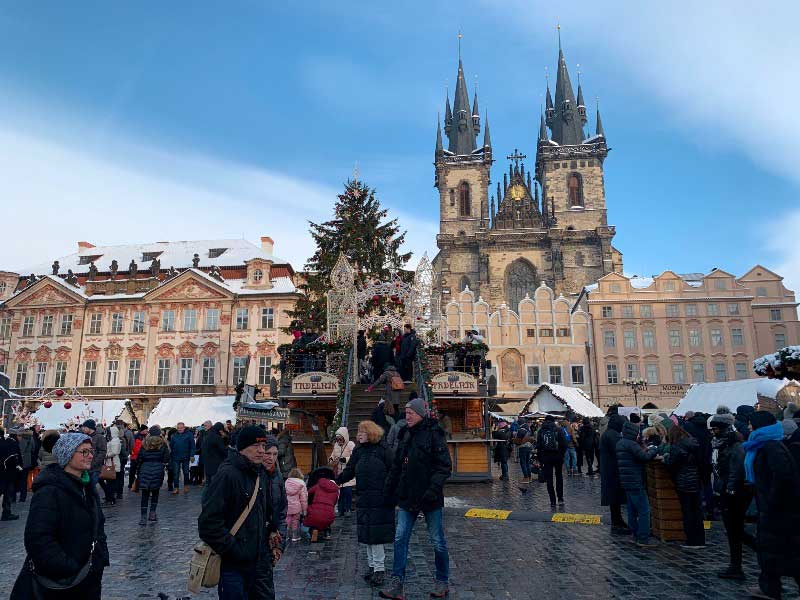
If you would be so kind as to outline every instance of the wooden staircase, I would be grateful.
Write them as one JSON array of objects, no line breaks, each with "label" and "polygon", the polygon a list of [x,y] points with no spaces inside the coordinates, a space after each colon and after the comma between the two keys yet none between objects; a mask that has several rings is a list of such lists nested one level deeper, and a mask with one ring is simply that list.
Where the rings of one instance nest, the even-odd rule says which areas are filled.
[{"label": "wooden staircase", "polygon": [[[385,390],[384,386],[377,387],[369,393],[367,384],[353,384],[351,387],[351,393],[350,406],[347,419],[347,424],[349,433],[352,440],[354,440],[359,422],[370,419],[373,411],[383,395]],[[416,384],[406,384],[405,389],[401,394],[401,399],[400,410],[402,412],[409,393],[416,390]]]}]

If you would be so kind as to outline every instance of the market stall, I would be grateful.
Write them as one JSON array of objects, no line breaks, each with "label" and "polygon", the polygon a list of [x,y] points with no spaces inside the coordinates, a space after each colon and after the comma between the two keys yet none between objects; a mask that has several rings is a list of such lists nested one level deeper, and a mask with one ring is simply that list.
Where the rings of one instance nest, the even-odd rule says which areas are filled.
[{"label": "market stall", "polygon": [[535,412],[549,413],[564,416],[570,413],[582,417],[603,417],[604,413],[599,407],[595,405],[587,394],[581,389],[557,384],[545,383],[540,386],[523,408],[520,414],[525,414]]},{"label": "market stall", "polygon": [[787,385],[794,386],[788,379],[769,379],[764,377],[724,382],[692,384],[686,394],[680,401],[674,413],[681,416],[690,411],[714,414],[718,406],[726,406],[734,414],[738,407],[743,405],[754,406],[761,399],[776,401]]},{"label": "market stall", "polygon": [[223,423],[227,420],[236,421],[236,412],[233,407],[234,396],[213,396],[201,397],[184,397],[162,398],[150,414],[146,426],[158,425],[162,427],[175,427],[178,422],[182,422],[188,427],[196,427],[208,420],[214,423],[219,422]]},{"label": "market stall", "polygon": [[77,427],[87,419],[91,419],[104,426],[108,426],[116,420],[121,419],[130,425],[136,423],[128,401],[124,399],[117,400],[100,400],[78,401],[73,400],[57,401],[44,401],[39,404],[38,409],[31,415],[43,429],[60,429]]}]

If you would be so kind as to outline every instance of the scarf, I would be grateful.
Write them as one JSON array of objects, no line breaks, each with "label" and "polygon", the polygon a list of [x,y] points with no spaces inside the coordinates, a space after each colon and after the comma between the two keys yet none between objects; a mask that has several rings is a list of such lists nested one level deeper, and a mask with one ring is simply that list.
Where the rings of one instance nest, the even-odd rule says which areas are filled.
[{"label": "scarf", "polygon": [[751,432],[747,441],[743,442],[742,446],[746,453],[744,461],[745,473],[745,478],[747,482],[751,484],[755,483],[754,472],[754,460],[759,449],[764,446],[767,441],[783,441],[783,428],[781,423],[778,422],[771,425],[762,427]]}]

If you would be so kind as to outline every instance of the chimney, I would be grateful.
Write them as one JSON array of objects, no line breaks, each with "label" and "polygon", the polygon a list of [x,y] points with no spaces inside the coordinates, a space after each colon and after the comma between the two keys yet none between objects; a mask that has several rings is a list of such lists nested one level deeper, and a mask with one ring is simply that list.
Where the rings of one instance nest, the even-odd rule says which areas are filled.
[{"label": "chimney", "polygon": [[271,237],[267,236],[263,236],[260,238],[261,242],[261,248],[266,254],[272,255],[274,247],[274,241]]},{"label": "chimney", "polygon": [[95,248],[95,245],[91,243],[84,241],[78,241],[78,251],[84,250],[86,249]]}]

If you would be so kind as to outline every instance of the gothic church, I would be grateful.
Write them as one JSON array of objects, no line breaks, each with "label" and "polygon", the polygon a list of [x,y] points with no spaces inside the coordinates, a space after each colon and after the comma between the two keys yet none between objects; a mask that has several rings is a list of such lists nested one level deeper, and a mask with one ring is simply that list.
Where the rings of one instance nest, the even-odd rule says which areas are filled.
[{"label": "gothic church", "polygon": [[598,108],[595,135],[587,136],[583,130],[588,120],[580,83],[575,97],[560,43],[554,102],[547,84],[545,115],[541,115],[534,172],[527,170],[518,151],[511,155],[508,169],[493,187],[490,168],[494,162],[488,120],[483,125],[483,144],[477,145],[481,127],[476,91],[471,107],[460,55],[454,101],[451,109],[449,93],[446,100],[444,126],[447,148],[443,142],[441,124],[438,125],[435,154],[435,185],[440,195],[440,230],[436,240],[439,251],[434,261],[438,293],[443,307],[467,287],[496,309],[503,303],[516,312],[519,302],[544,282],[558,293],[567,296],[579,293],[584,286],[611,272],[622,272],[622,254],[611,245],[616,229],[608,225],[604,188],[603,163],[609,151]]}]

